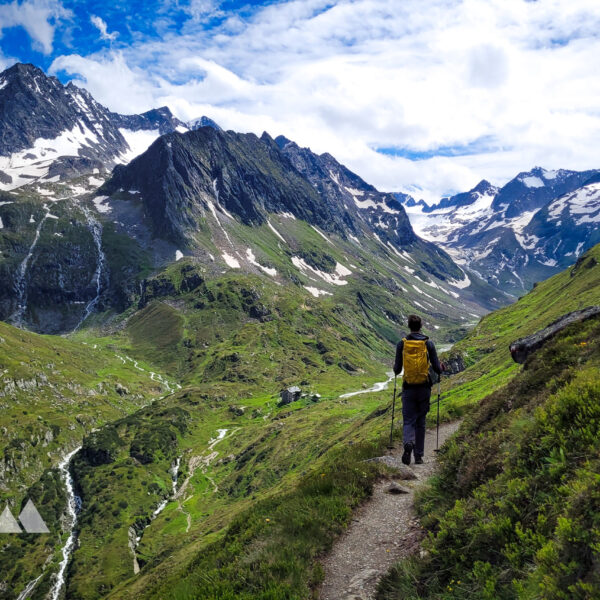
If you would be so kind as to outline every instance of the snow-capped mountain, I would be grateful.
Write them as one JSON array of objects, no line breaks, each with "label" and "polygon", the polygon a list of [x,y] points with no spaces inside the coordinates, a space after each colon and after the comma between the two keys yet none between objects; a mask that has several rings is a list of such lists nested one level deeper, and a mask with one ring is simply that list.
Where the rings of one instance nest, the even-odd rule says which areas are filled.
[{"label": "snow-capped mountain", "polygon": [[55,181],[84,173],[105,171],[118,163],[127,162],[142,152],[160,135],[172,131],[188,131],[188,126],[175,118],[167,107],[152,110],[140,115],[122,115],[111,112],[93,99],[89,92],[70,83],[65,86],[55,77],[49,77],[36,66],[28,64],[16,64],[0,74],[0,189],[8,190],[36,180]]},{"label": "snow-capped mountain", "polygon": [[595,170],[580,172],[564,170],[550,171],[537,167],[531,171],[521,173],[500,189],[483,180],[471,191],[447,198],[432,206],[414,202],[403,202],[415,231],[423,237],[442,245],[455,259],[497,287],[516,295],[572,263],[581,253],[597,242],[597,197],[595,180],[600,172]]},{"label": "snow-capped mountain", "polygon": [[580,256],[587,249],[600,242],[600,174],[589,180],[586,184],[574,191],[563,195],[553,200],[535,214],[519,238],[520,244],[525,248],[533,251],[538,260],[549,266],[567,265]]}]

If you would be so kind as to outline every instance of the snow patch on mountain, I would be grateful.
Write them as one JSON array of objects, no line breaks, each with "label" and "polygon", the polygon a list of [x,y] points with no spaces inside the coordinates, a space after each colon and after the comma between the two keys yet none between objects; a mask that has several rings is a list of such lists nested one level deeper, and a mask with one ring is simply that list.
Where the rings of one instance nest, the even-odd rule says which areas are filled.
[{"label": "snow patch on mountain", "polygon": [[240,268],[240,264],[238,260],[234,257],[231,255],[227,253],[223,253],[222,256],[228,266],[235,269],[239,269]]},{"label": "snow patch on mountain", "polygon": [[60,135],[52,139],[42,138],[37,138],[31,147],[5,156],[0,156],[0,170],[7,175],[11,181],[0,183],[0,189],[9,190],[42,178],[46,176],[52,163],[61,156],[78,156],[79,150],[86,146],[91,147],[98,143],[97,135],[83,123],[79,122],[72,129],[63,131]]},{"label": "snow patch on mountain", "polygon": [[267,220],[267,224],[268,226],[273,232],[282,242],[286,243],[285,239],[283,237],[275,228],[271,223],[271,222]]},{"label": "snow patch on mountain", "polygon": [[529,177],[524,177],[521,181],[528,187],[533,188],[542,187],[545,185],[543,180],[536,176],[527,176]]},{"label": "snow patch on mountain", "polygon": [[[368,209],[381,209],[385,212],[391,214],[398,214],[400,211],[389,207],[385,202],[376,202],[371,199],[360,200],[358,196],[351,192],[353,199],[355,203],[358,208],[363,210]],[[344,188],[348,191],[351,190],[348,188]],[[355,192],[359,190],[353,190]],[[361,191],[361,196],[363,193]]]},{"label": "snow patch on mountain", "polygon": [[[566,210],[566,215],[574,218],[576,225],[587,223],[600,221],[600,182],[584,186],[573,192],[560,197],[553,202],[548,207],[549,221],[559,221]],[[574,215],[582,215],[579,219]]]},{"label": "snow patch on mountain", "polygon": [[332,293],[321,289],[310,286],[302,286],[310,293],[315,297],[319,297],[321,295],[332,295]]},{"label": "snow patch on mountain", "polygon": [[256,258],[251,248],[247,248],[246,253],[247,258],[250,263],[256,266],[269,275],[273,277],[276,276],[277,272],[275,268],[266,267],[257,262]]},{"label": "snow patch on mountain", "polygon": [[292,256],[291,260],[294,266],[304,274],[308,276],[309,273],[319,277],[328,283],[340,286],[347,285],[348,281],[342,278],[352,274],[352,272],[339,262],[336,262],[336,268],[334,273],[328,273],[320,270],[306,263],[304,259],[298,256]]},{"label": "snow patch on mountain", "polygon": [[496,194],[492,193],[475,193],[472,203],[458,207],[452,206],[436,209],[430,212],[425,212],[423,205],[406,206],[404,207],[415,230],[420,236],[433,242],[442,243],[450,241],[454,233],[464,227],[477,222],[479,229],[473,233],[477,233],[486,226],[490,225],[489,221],[494,213],[491,206]]},{"label": "snow patch on mountain", "polygon": [[457,280],[449,279],[448,281],[449,285],[453,285],[452,286],[457,288],[462,289],[468,288],[471,284],[472,283],[470,279],[466,273],[464,273],[464,276],[462,280]]}]

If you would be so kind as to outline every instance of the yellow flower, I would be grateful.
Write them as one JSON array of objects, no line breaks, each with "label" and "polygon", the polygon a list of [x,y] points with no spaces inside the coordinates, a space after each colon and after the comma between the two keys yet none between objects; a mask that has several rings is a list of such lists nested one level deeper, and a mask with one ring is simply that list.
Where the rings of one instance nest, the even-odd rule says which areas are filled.
[{"label": "yellow flower", "polygon": [[270,522],[270,519],[268,518],[265,519],[266,522]]}]

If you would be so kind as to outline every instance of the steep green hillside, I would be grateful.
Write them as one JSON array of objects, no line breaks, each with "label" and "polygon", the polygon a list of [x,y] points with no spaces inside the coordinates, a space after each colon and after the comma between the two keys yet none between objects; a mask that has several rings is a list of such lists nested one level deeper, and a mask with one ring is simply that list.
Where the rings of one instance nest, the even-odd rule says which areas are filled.
[{"label": "steep green hillside", "polygon": [[466,370],[445,381],[443,388],[446,400],[443,408],[444,414],[449,417],[464,413],[467,406],[477,403],[488,394],[511,380],[519,371],[520,367],[513,362],[508,351],[509,344],[517,339],[531,334],[543,328],[566,313],[592,305],[600,304],[600,244],[581,256],[574,266],[536,285],[533,290],[521,298],[514,304],[491,313],[482,318],[469,334],[452,348],[449,357],[460,357],[467,366]]},{"label": "steep green hillside", "polygon": [[[346,389],[343,378],[365,376],[375,382],[392,362],[393,347],[407,316],[412,310],[411,299],[397,293],[398,283],[383,270],[378,280],[352,280],[325,296],[314,297],[299,285],[281,285],[269,278],[229,271],[216,277],[205,267],[191,259],[182,259],[144,281],[138,308],[128,311],[121,319],[110,324],[110,337],[102,337],[103,329],[79,331],[74,338],[103,345],[117,343],[133,356],[160,366],[184,385],[203,386],[219,394],[228,389],[236,396],[255,388],[275,394],[285,385],[318,379],[324,384],[328,372],[330,383],[320,393]],[[436,322],[445,324],[437,339],[452,339],[465,333],[454,319],[436,313]],[[449,311],[458,314],[458,307],[448,307]],[[334,263],[339,253],[332,252]]]},{"label": "steep green hillside", "polygon": [[0,591],[0,597],[12,598],[11,588],[17,589],[40,573],[46,560],[57,563],[58,551],[65,539],[61,520],[65,504],[64,484],[56,468],[63,456],[80,444],[83,437],[94,429],[136,410],[166,392],[165,385],[151,379],[150,373],[135,369],[132,362],[110,350],[97,348],[58,337],[36,335],[0,322],[0,407],[2,414],[0,445],[0,505],[8,504],[16,516],[29,498],[33,500],[51,531],[51,535],[26,534],[6,536],[0,556],[0,571],[9,588]]},{"label": "steep green hillside", "polygon": [[[569,327],[527,360],[523,367],[516,367],[512,381],[486,397],[466,418],[456,438],[443,449],[440,473],[420,500],[419,509],[423,523],[430,532],[423,557],[399,564],[381,585],[378,599],[523,599],[591,599],[600,597],[598,554],[600,537],[600,321],[599,317]],[[550,305],[549,290],[567,289],[598,252],[597,248],[579,264],[572,279],[569,272],[541,285],[521,302],[521,310],[542,293]],[[510,324],[493,314],[494,322],[509,336]],[[594,290],[581,283],[575,288],[583,297]],[[598,268],[596,264],[581,278],[590,282],[589,275]],[[569,309],[568,300],[559,310]]]}]

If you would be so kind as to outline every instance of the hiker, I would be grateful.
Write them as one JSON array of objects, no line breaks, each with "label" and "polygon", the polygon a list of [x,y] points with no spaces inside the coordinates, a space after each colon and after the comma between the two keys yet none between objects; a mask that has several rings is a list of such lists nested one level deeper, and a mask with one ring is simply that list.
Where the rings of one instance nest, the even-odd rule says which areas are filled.
[{"label": "hiker", "polygon": [[411,455],[414,451],[414,464],[423,464],[426,416],[430,407],[431,390],[434,380],[431,370],[439,377],[444,367],[439,361],[434,343],[425,335],[421,333],[422,321],[418,315],[409,315],[408,320],[408,326],[411,332],[397,344],[394,371],[396,376],[404,370],[402,389],[403,437],[404,450],[401,461],[408,466],[411,460]]}]

